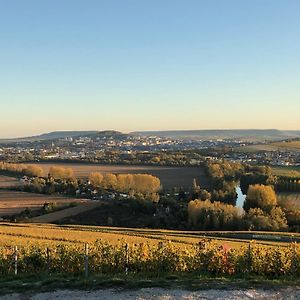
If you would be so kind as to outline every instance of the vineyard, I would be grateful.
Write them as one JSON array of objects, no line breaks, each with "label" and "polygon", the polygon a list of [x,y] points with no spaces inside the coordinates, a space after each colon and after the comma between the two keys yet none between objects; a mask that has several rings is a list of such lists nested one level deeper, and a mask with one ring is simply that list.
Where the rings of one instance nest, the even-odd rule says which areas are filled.
[{"label": "vineyard", "polygon": [[56,274],[87,274],[135,274],[139,273],[159,275],[172,272],[179,273],[202,273],[214,275],[240,275],[247,274],[268,277],[292,276],[299,279],[300,273],[300,245],[296,243],[277,243],[263,244],[253,241],[247,242],[243,241],[237,242],[227,241],[223,239],[213,239],[185,234],[181,232],[128,229],[124,230],[111,228],[99,227],[77,226],[72,227],[49,225],[12,224],[4,223],[0,227],[1,240],[0,245],[0,274],[4,275],[15,274],[51,273]]},{"label": "vineyard", "polygon": [[35,246],[11,247],[1,247],[0,254],[0,271],[1,275],[25,273],[29,274],[45,272],[49,273],[78,274],[85,272],[86,276],[90,273],[95,274],[114,274],[131,272],[136,273],[155,273],[160,274],[172,272],[203,272],[211,274],[222,274],[229,275],[252,274],[269,277],[290,276],[300,277],[300,247],[294,243],[285,248],[262,246],[252,242],[247,246],[235,249],[219,246],[212,241],[202,240],[198,243],[185,249],[180,248],[171,242],[160,242],[153,246],[148,243],[129,244],[120,241],[116,246],[100,240],[88,246],[59,244],[48,247]]}]

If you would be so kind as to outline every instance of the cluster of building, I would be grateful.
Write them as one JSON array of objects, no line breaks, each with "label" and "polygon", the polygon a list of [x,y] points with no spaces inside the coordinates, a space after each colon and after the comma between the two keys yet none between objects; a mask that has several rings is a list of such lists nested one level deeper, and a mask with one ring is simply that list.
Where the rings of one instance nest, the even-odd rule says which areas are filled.
[{"label": "cluster of building", "polygon": [[118,151],[124,154],[139,152],[156,152],[179,151],[195,149],[207,149],[219,147],[234,147],[243,144],[243,141],[235,140],[204,140],[182,139],[175,139],[156,136],[144,136],[123,135],[119,136],[99,137],[95,136],[89,137],[80,137],[74,138],[70,137],[58,139],[50,141],[20,142],[14,144],[0,145],[0,159],[10,159],[14,157],[26,160],[53,159],[91,159],[100,155],[104,152],[111,151]]},{"label": "cluster of building", "polygon": [[[208,154],[202,154],[210,159],[218,159],[223,158],[233,161],[251,164],[258,164],[282,166],[300,166],[300,152],[284,150],[280,151],[243,151],[243,147],[252,143],[241,139],[205,139],[179,138],[171,138],[155,136],[145,136],[120,134],[118,135],[96,136],[98,135],[60,138],[53,140],[19,142],[0,146],[0,160],[20,161],[57,160],[84,160],[93,161],[105,156],[108,152],[112,157],[115,150],[123,157],[137,153],[161,153],[171,151],[200,150],[204,151],[207,150]],[[198,165],[198,161],[191,161],[190,164]]]},{"label": "cluster of building", "polygon": [[283,150],[279,151],[268,151],[246,152],[232,152],[224,154],[223,158],[228,160],[233,161],[250,164],[266,165],[277,166],[300,166],[300,151],[292,151]]}]

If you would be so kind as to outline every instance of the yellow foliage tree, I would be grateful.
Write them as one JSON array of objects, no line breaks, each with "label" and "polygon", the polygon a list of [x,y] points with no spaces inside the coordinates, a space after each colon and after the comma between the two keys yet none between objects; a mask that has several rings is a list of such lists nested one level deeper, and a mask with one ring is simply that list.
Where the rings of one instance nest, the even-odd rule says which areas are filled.
[{"label": "yellow foliage tree", "polygon": [[89,179],[90,183],[95,187],[100,187],[102,183],[103,177],[103,175],[101,173],[97,172],[92,172],[91,174],[90,172]]},{"label": "yellow foliage tree", "polygon": [[252,208],[260,208],[264,211],[265,211],[269,212],[273,207],[277,205],[277,198],[274,190],[272,186],[267,186],[259,184],[255,184],[257,185],[250,185],[248,189],[247,195],[244,204],[244,209],[247,211]]}]

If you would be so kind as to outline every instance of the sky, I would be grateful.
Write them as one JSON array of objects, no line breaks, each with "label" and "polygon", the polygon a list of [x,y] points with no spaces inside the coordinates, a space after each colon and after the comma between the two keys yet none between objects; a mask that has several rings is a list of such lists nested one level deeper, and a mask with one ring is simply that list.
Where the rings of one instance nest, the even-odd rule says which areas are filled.
[{"label": "sky", "polygon": [[218,129],[270,128],[300,130],[300,0],[93,0],[0,0],[0,138],[26,136],[57,130],[101,130],[112,129],[128,132],[138,130]]}]

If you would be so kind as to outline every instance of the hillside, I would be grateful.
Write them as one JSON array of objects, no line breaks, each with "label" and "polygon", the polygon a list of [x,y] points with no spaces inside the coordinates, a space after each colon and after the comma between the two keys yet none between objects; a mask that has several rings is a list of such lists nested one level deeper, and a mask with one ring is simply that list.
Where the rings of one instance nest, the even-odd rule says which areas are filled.
[{"label": "hillside", "polygon": [[283,131],[275,129],[240,129],[233,130],[227,129],[229,130],[178,130],[156,131],[137,131],[126,134],[115,130],[95,131],[55,131],[39,135],[19,138],[4,139],[0,139],[1,144],[7,143],[28,142],[52,140],[71,137],[107,137],[120,138],[128,135],[153,136],[159,136],[168,138],[191,139],[228,139],[241,138],[254,141],[273,140],[281,140],[291,138],[296,138],[300,137],[300,131],[295,130],[293,131]]},{"label": "hillside", "polygon": [[86,137],[114,137],[116,138],[121,137],[126,135],[122,133],[117,131],[111,130],[107,130],[105,131],[56,131],[35,136],[26,137],[20,138],[4,139],[0,139],[0,143],[4,144],[5,143],[31,142],[40,141],[53,140],[65,138]]},{"label": "hillside", "polygon": [[225,243],[234,248],[238,248],[253,238],[257,240],[257,243],[268,245],[287,246],[291,239],[296,240],[300,238],[299,234],[263,232],[234,232],[226,231],[222,232],[200,231],[185,231],[156,229],[136,228],[128,228],[100,226],[64,225],[40,224],[17,223],[15,224],[2,222],[0,225],[0,233],[1,237],[0,246],[11,245],[26,245],[31,244],[50,245],[54,243],[70,243],[74,244],[93,243],[99,239],[112,244],[118,244],[122,240],[131,244],[140,243],[145,243],[156,244],[160,241],[172,241],[177,245],[182,247],[191,246],[199,242],[200,239],[206,238],[210,238],[214,240],[220,245]]},{"label": "hillside", "polygon": [[252,140],[277,140],[287,138],[300,137],[300,131],[282,131],[274,129],[251,129],[231,130],[185,130],[163,131],[141,131],[133,132],[132,134],[140,135],[145,136],[157,136],[175,138],[203,139],[208,139],[231,138],[242,138]]}]

